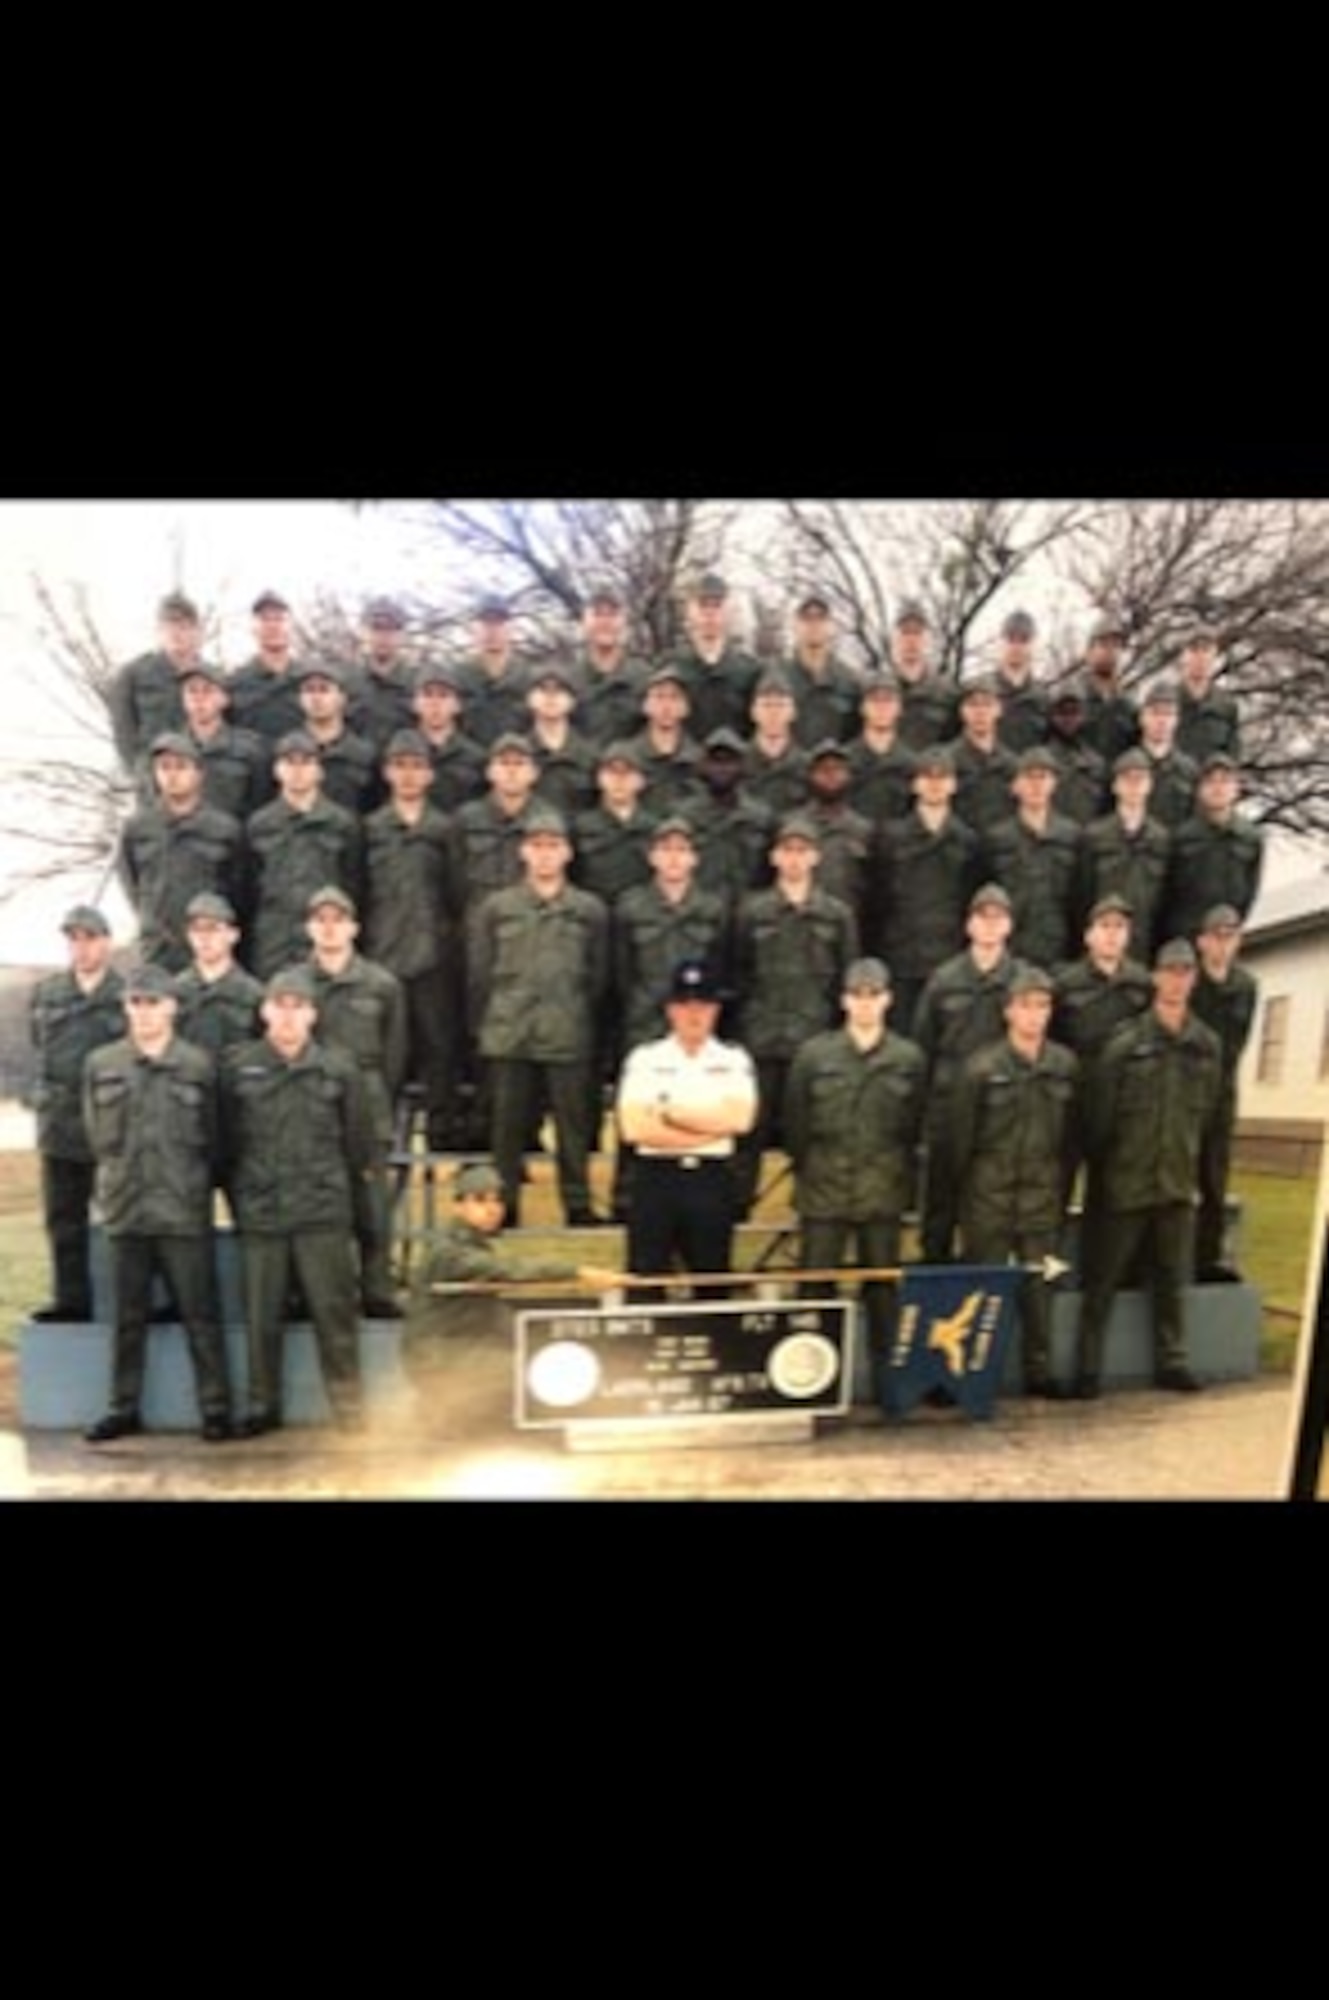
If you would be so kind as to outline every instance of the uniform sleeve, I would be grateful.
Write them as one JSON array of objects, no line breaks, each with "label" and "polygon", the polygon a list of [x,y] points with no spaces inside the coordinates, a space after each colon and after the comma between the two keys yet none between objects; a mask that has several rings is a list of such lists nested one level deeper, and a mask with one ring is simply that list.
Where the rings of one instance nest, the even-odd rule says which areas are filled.
[{"label": "uniform sleeve", "polygon": [[126,771],[132,771],[138,748],[137,714],[132,671],[130,665],[121,667],[114,675],[107,696],[112,735],[117,753]]},{"label": "uniform sleeve", "polygon": [[481,899],[468,914],[465,927],[465,974],[467,994],[467,1017],[472,1033],[478,1033],[487,1008],[492,980],[494,940],[492,919],[489,906],[492,898],[488,896]]},{"label": "uniform sleeve", "polygon": [[348,1161],[354,1173],[360,1174],[379,1160],[379,1149],[375,1141],[370,1104],[363,1077],[358,1065],[349,1057],[338,1067],[346,1085],[343,1106],[343,1129]]},{"label": "uniform sleeve", "polygon": [[810,1044],[805,1043],[795,1054],[787,1075],[782,1106],[782,1115],[787,1151],[796,1166],[806,1152],[811,1068]]},{"label": "uniform sleeve", "polygon": [[387,995],[385,1044],[384,1051],[384,1073],[389,1093],[394,1103],[401,1089],[406,1075],[408,1050],[408,1026],[405,993],[401,981],[393,975],[391,988]]}]

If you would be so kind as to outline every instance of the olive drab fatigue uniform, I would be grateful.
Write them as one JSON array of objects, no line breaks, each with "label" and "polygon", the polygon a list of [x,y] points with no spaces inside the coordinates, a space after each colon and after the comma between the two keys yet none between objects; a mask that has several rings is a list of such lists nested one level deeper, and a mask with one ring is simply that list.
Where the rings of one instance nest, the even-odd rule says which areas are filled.
[{"label": "olive drab fatigue uniform", "polygon": [[229,719],[234,726],[257,734],[272,746],[285,734],[306,728],[306,719],[299,698],[299,678],[294,660],[281,671],[270,670],[257,654],[228,677]]},{"label": "olive drab fatigue uniform", "polygon": [[1167,825],[1148,814],[1138,829],[1129,831],[1118,813],[1111,812],[1087,824],[1081,838],[1078,885],[1074,897],[1077,919],[1082,929],[1089,910],[1103,897],[1113,893],[1124,898],[1132,908],[1131,942],[1133,951],[1147,963],[1161,938],[1160,919],[1172,837]]},{"label": "olive drab fatigue uniform", "polygon": [[861,734],[849,740],[850,804],[874,822],[897,819],[910,812],[914,801],[915,754],[899,740],[884,752],[875,751]]},{"label": "olive drab fatigue uniform", "polygon": [[1096,1173],[1103,1209],[1087,1239],[1085,1282],[1080,1321],[1078,1372],[1095,1381],[1101,1368],[1104,1333],[1115,1294],[1141,1249],[1148,1255],[1153,1309],[1156,1365],[1160,1370],[1186,1366],[1182,1289],[1193,1269],[1193,1207],[1201,1154],[1219,1110],[1223,1078],[1219,1038],[1192,1014],[1176,1034],[1167,1031],[1152,1008],[1113,1035],[1088,1080],[1085,1095],[1085,1147]]},{"label": "olive drab fatigue uniform", "polygon": [[223,723],[206,739],[187,731],[202,760],[204,799],[207,805],[238,820],[243,825],[253,813],[271,800],[275,791],[272,745],[256,732]]},{"label": "olive drab fatigue uniform", "polygon": [[247,903],[253,918],[246,931],[244,956],[249,967],[261,980],[307,956],[309,940],[306,928],[310,897],[320,888],[332,884],[345,890],[358,907],[362,901],[363,837],[361,823],[352,812],[319,797],[308,810],[293,809],[279,796],[252,816],[246,827],[250,875]]},{"label": "olive drab fatigue uniform", "polygon": [[119,858],[120,874],[139,921],[141,957],[177,973],[190,964],[185,911],[193,896],[207,892],[224,897],[239,910],[244,909],[244,834],[238,820],[205,804],[184,815],[172,815],[154,804],[132,814],[123,828]]},{"label": "olive drab fatigue uniform", "polygon": [[734,1164],[739,1218],[746,1218],[756,1196],[763,1151],[783,1147],[783,1095],[789,1067],[807,1037],[830,1028],[837,1018],[844,975],[861,950],[857,920],[847,904],[815,888],[803,903],[794,903],[777,884],[741,897],[735,911],[733,929],[735,981],[739,996],[737,1038],[755,1065],[760,1105],[755,1126],[738,1141]]},{"label": "olive drab fatigue uniform", "polygon": [[1003,745],[1016,756],[1046,740],[1048,728],[1048,700],[1045,688],[1030,676],[1021,681],[1013,680],[998,668],[993,675],[1003,703],[997,735]]},{"label": "olive drab fatigue uniform", "polygon": [[1085,699],[1086,717],[1082,731],[1084,737],[1103,757],[1110,771],[1118,756],[1139,742],[1139,711],[1132,697],[1124,692],[1105,693],[1090,679],[1086,688]]},{"label": "olive drab fatigue uniform", "polygon": [[377,764],[391,735],[400,730],[417,728],[414,704],[415,669],[403,659],[394,659],[385,671],[377,669],[367,661],[361,662],[347,680],[348,700],[346,715],[347,727],[371,746]]},{"label": "olive drab fatigue uniform", "polygon": [[929,670],[916,680],[909,680],[902,674],[898,676],[902,701],[898,738],[909,748],[916,750],[954,738],[959,728],[959,696],[955,683]]},{"label": "olive drab fatigue uniform", "polygon": [[460,904],[451,821],[430,805],[414,825],[403,818],[391,799],[365,819],[365,896],[361,942],[366,959],[395,975],[402,987],[406,1016],[406,1076],[423,1085],[429,1145],[442,1151],[463,1139],[458,1098],[464,1038],[464,989]]},{"label": "olive drab fatigue uniform", "polygon": [[154,1273],[162,1272],[186,1334],[202,1417],[229,1418],[230,1396],[214,1256],[212,1193],[218,1131],[216,1067],[211,1056],[176,1033],[160,1056],[146,1057],[126,1038],[94,1051],[84,1071],[83,1104],[90,1146],[97,1163],[96,1189],[109,1248],[115,1307],[110,1413],[137,1417],[142,1397]]},{"label": "olive drab fatigue uniform", "polygon": [[539,1088],[547,1089],[556,1132],[558,1181],[567,1222],[584,1222],[590,1215],[589,1158],[595,1136],[591,1128],[590,1083],[597,1023],[609,982],[609,913],[602,900],[568,883],[551,897],[540,897],[524,881],[484,899],[468,920],[467,965],[471,1016],[478,1024],[479,1052],[489,1068],[492,1091],[492,1154],[503,1183],[510,1216],[518,1213],[525,1143]]},{"label": "olive drab fatigue uniform", "polygon": [[109,704],[113,741],[125,770],[133,771],[157,735],[185,728],[181,683],[185,675],[165,652],[154,651],[127,663],[118,670],[111,683]]},{"label": "olive drab fatigue uniform", "polygon": [[[914,1043],[887,1030],[871,1049],[861,1050],[842,1027],[813,1036],[798,1050],[789,1070],[784,1101],[786,1141],[795,1172],[795,1206],[800,1222],[800,1260],[809,1269],[840,1267],[852,1242],[857,1263],[869,1268],[893,1267],[900,1261],[902,1215],[914,1199],[925,1080],[924,1058]],[[891,1348],[896,1291],[889,1282],[868,1282],[863,1289],[863,1305],[877,1377]]]},{"label": "olive drab fatigue uniform", "polygon": [[395,1103],[405,1077],[407,1049],[406,1003],[401,983],[391,971],[353,951],[344,970],[329,973],[311,956],[308,962],[318,1010],[314,1033],[319,1040],[350,1055],[359,1068],[374,1146],[374,1158],[353,1181],[355,1235],[360,1249],[360,1287],[363,1310],[370,1315],[394,1304],[391,1264],[391,1207],[387,1161],[393,1138]]},{"label": "olive drab fatigue uniform", "polygon": [[577,1276],[577,1264],[569,1260],[529,1257],[516,1252],[504,1242],[501,1232],[485,1233],[456,1218],[445,1223],[432,1237],[413,1284],[402,1345],[403,1361],[415,1386],[428,1394],[437,1376],[440,1389],[447,1385],[443,1369],[445,1343],[505,1336],[511,1321],[511,1306],[501,1298],[481,1295],[444,1298],[431,1295],[430,1288],[435,1283],[562,1281]]},{"label": "olive drab fatigue uniform", "polygon": [[928,1084],[924,1120],[925,1161],[924,1192],[919,1221],[923,1261],[938,1264],[950,1260],[956,1216],[957,1167],[953,1157],[952,1095],[964,1060],[984,1045],[1004,1038],[1006,1027],[1004,1009],[1016,963],[1008,949],[989,971],[980,970],[968,948],[945,961],[927,981],[915,1012],[912,1035],[926,1058]]},{"label": "olive drab fatigue uniform", "polygon": [[82,1107],[82,1078],[85,1061],[94,1050],[124,1037],[123,978],[109,968],[95,987],[85,993],[71,971],[55,974],[39,982],[30,1001],[30,1033],[39,1057],[35,1089],[36,1139],[41,1161],[43,1212],[52,1264],[54,1310],[70,1322],[90,1322],[93,1310],[88,1217],[96,1173]]},{"label": "olive drab fatigue uniform", "polygon": [[[860,727],[861,678],[844,663],[834,658],[829,659],[820,674],[813,673],[796,655],[784,660],[780,670],[789,684],[795,700],[794,734],[797,741],[808,750],[824,740],[847,741]],[[747,733],[751,733],[752,724],[749,720]]]},{"label": "olive drab fatigue uniform", "polygon": [[529,728],[530,712],[526,697],[528,678],[526,666],[512,658],[501,675],[492,675],[477,658],[466,662],[458,670],[458,687],[462,698],[466,735],[487,753],[490,745],[500,736],[509,733],[524,735]]},{"label": "olive drab fatigue uniform", "polygon": [[451,815],[464,805],[481,797],[486,789],[486,751],[466,734],[457,729],[442,744],[430,737],[417,721],[414,725],[424,737],[429,749],[432,773],[429,794],[430,803],[445,814]]},{"label": "olive drab fatigue uniform", "polygon": [[260,1031],[259,1009],[263,996],[263,984],[240,966],[234,965],[218,979],[207,981],[193,965],[176,976],[175,989],[177,1000],[176,1031],[181,1037],[219,1058],[228,1047],[254,1038]]},{"label": "olive drab fatigue uniform", "polygon": [[326,1389],[335,1413],[352,1420],[362,1407],[358,1338],[358,1281],[352,1249],[355,1182],[375,1161],[377,1150],[359,1066],[346,1052],[312,1040],[295,1060],[283,1059],[266,1038],[231,1048],[221,1064],[222,1158],[239,1230],[248,1355],[249,1416],[280,1421],[282,1408],[282,1346],[286,1302],[293,1277],[308,1303]]},{"label": "olive drab fatigue uniform", "polygon": [[690,644],[685,644],[661,663],[677,673],[689,699],[687,732],[699,742],[718,728],[729,728],[742,737],[750,737],[753,727],[750,709],[752,695],[762,670],[760,663],[735,645],[728,643],[714,664],[703,659]]},{"label": "olive drab fatigue uniform", "polygon": [[650,669],[645,661],[628,655],[608,672],[596,666],[583,649],[573,662],[578,698],[570,719],[573,727],[597,749],[634,735],[642,725],[641,698]]},{"label": "olive drab fatigue uniform", "polygon": [[[961,1256],[973,1263],[1040,1263],[1060,1250],[1067,1201],[1081,1154],[1078,1059],[1069,1049],[1048,1040],[1032,1061],[1017,1052],[1008,1037],[973,1053],[962,1063],[952,1095],[951,1156],[955,1164]],[[1050,1287],[1041,1274],[1026,1270],[1018,1291],[1025,1389],[1045,1386],[1051,1374]]]},{"label": "olive drab fatigue uniform", "polygon": [[1192,1014],[1214,1032],[1220,1042],[1222,1080],[1217,1114],[1201,1147],[1198,1178],[1199,1204],[1196,1218],[1195,1261],[1197,1281],[1202,1282],[1223,1260],[1226,1199],[1230,1175],[1232,1143],[1237,1111],[1237,1071],[1251,1033],[1259,995],[1259,981],[1244,967],[1233,963],[1225,980],[1214,980],[1201,965],[1192,996]]},{"label": "olive drab fatigue uniform", "polygon": [[1194,795],[1199,768],[1195,761],[1175,748],[1159,758],[1147,750],[1154,783],[1149,796],[1149,815],[1172,831],[1192,815]]},{"label": "olive drab fatigue uniform", "polygon": [[1264,859],[1264,842],[1261,830],[1235,812],[1224,825],[1198,812],[1174,829],[1163,895],[1163,929],[1165,936],[1195,939],[1205,912],[1218,905],[1231,905],[1244,920],[1258,894]]},{"label": "olive drab fatigue uniform", "polygon": [[962,735],[953,744],[954,769],[958,781],[952,809],[980,836],[1010,816],[1012,808],[1011,782],[1019,762],[1011,750],[1000,743],[990,752],[981,751]]},{"label": "olive drab fatigue uniform", "polygon": [[1179,692],[1179,716],[1175,742],[1176,748],[1200,766],[1209,755],[1223,753],[1240,761],[1240,713],[1238,704],[1233,696],[1215,687],[1198,700],[1183,684]]},{"label": "olive drab fatigue uniform", "polygon": [[1080,873],[1081,830],[1074,821],[1054,811],[1042,832],[1036,832],[1015,814],[993,826],[984,838],[985,876],[1007,890],[1012,902],[1013,924],[1009,947],[1014,954],[1050,971],[1075,954],[1080,934],[1075,927],[1074,901]]},{"label": "olive drab fatigue uniform", "polygon": [[865,927],[869,948],[880,955],[891,969],[895,997],[891,1015],[896,1032],[911,1036],[917,1004],[928,978],[964,945],[969,898],[980,881],[980,837],[952,810],[934,833],[915,809],[877,826],[876,860],[870,869],[869,910]]}]

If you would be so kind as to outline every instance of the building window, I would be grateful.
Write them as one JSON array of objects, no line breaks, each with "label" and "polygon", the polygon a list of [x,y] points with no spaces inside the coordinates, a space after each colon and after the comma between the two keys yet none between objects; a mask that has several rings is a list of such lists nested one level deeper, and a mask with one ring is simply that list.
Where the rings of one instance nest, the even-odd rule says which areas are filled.
[{"label": "building window", "polygon": [[1256,1072],[1257,1080],[1262,1083],[1277,1084],[1281,1081],[1287,1044],[1291,1001],[1288,995],[1266,1000],[1262,1020]]}]

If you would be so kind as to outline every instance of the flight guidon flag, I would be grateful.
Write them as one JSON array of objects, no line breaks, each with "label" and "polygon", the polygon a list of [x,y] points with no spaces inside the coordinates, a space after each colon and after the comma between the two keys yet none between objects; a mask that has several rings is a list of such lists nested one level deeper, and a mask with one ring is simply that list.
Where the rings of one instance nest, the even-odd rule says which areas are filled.
[{"label": "flight guidon flag", "polygon": [[1006,1349],[1014,1327],[1017,1290],[1025,1271],[1018,1265],[907,1266],[901,1277],[897,1328],[882,1382],[882,1404],[888,1415],[902,1416],[934,1389],[945,1388],[968,1417],[981,1419],[990,1417],[1001,1380]]}]

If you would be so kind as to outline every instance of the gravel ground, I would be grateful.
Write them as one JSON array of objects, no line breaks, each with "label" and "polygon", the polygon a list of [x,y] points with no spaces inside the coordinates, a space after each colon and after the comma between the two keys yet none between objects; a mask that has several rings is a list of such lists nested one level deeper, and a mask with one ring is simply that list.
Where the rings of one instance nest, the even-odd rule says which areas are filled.
[{"label": "gravel ground", "polygon": [[71,1432],[0,1432],[0,1496],[42,1499],[554,1499],[1087,1499],[1278,1499],[1286,1492],[1292,1393],[1286,1376],[1215,1385],[1199,1396],[1179,1397],[1147,1388],[1110,1394],[1094,1405],[1003,1402],[990,1423],[970,1423],[958,1411],[915,1410],[904,1422],[888,1422],[870,1407],[826,1423],[806,1442],[584,1451],[569,1448],[561,1433],[516,1431],[511,1424],[510,1366],[504,1354],[460,1356],[438,1416],[405,1410],[355,1438],[311,1426],[227,1446],[205,1446],[192,1435],[160,1434],[93,1449]]}]

